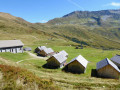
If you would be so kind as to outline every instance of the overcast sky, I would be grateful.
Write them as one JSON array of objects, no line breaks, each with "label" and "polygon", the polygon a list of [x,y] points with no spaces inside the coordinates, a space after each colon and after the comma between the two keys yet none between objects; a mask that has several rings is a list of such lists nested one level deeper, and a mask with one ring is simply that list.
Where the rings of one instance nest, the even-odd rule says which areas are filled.
[{"label": "overcast sky", "polygon": [[114,9],[119,9],[120,7],[120,0],[0,0],[0,12],[10,13],[11,14],[15,16],[20,17],[28,21],[33,23],[38,22],[44,23],[45,22],[54,18],[61,17],[65,15],[74,11],[95,11],[99,10]]}]

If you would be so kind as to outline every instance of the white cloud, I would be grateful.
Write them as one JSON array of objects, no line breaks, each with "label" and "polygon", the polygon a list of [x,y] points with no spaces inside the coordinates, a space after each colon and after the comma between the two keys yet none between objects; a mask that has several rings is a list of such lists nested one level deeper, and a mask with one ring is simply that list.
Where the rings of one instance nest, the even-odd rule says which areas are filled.
[{"label": "white cloud", "polygon": [[120,7],[120,3],[114,2],[110,3],[103,6],[111,6]]},{"label": "white cloud", "polygon": [[109,5],[119,7],[120,5],[120,3],[113,2]]},{"label": "white cloud", "polygon": [[82,9],[83,10],[85,9],[78,4],[72,0],[67,0],[68,2],[76,6],[77,7]]},{"label": "white cloud", "polygon": [[40,23],[46,23],[48,21],[44,20],[41,20]]}]

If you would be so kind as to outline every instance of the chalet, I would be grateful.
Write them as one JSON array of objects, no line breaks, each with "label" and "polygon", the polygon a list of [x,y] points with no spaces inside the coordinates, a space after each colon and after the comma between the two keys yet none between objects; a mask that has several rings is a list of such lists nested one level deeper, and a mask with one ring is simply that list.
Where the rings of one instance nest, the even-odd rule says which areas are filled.
[{"label": "chalet", "polygon": [[23,48],[24,44],[19,40],[0,40],[0,52],[5,52],[18,53],[23,53]]},{"label": "chalet", "polygon": [[109,78],[118,79],[119,78],[120,72],[119,68],[111,61],[107,58],[105,58],[105,59],[97,63],[97,64],[96,68],[98,77]]},{"label": "chalet", "polygon": [[55,53],[54,52],[51,48],[45,48],[39,52],[37,53],[40,55],[45,57],[46,56],[50,56]]},{"label": "chalet", "polygon": [[65,67],[67,67],[67,71],[69,72],[76,73],[84,73],[86,70],[88,62],[82,55],[80,55],[76,57],[69,62]]},{"label": "chalet", "polygon": [[62,68],[64,65],[67,59],[67,57],[65,57],[62,53],[59,53],[55,54],[47,60],[47,65],[51,67],[60,68]]},{"label": "chalet", "polygon": [[120,55],[116,55],[110,59],[112,60],[111,61],[118,66],[119,69],[120,67]]},{"label": "chalet", "polygon": [[48,52],[48,56],[51,56],[55,54],[54,50],[52,48],[48,48],[49,54]]},{"label": "chalet", "polygon": [[68,57],[68,53],[66,51],[62,50],[63,51],[58,52],[64,55],[66,57]]},{"label": "chalet", "polygon": [[47,49],[46,46],[41,46],[39,47],[38,47],[35,49],[35,53],[37,53],[45,49]]}]

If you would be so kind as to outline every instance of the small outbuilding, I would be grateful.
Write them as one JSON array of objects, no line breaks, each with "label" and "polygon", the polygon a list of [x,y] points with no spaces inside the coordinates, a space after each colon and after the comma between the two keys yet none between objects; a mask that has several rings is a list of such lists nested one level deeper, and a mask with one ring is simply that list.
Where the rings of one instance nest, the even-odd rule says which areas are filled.
[{"label": "small outbuilding", "polygon": [[80,55],[76,57],[69,62],[65,67],[65,69],[66,67],[68,72],[77,73],[85,73],[87,67],[88,61],[81,55]]},{"label": "small outbuilding", "polygon": [[115,55],[115,56],[111,58],[111,61],[118,66],[119,70],[120,68],[120,55]]},{"label": "small outbuilding", "polygon": [[55,54],[54,50],[52,48],[48,48],[49,54],[48,52],[48,56],[51,56]]},{"label": "small outbuilding", "polygon": [[20,41],[22,40],[0,40],[0,52],[5,52],[18,53],[23,53],[23,48],[24,44]]},{"label": "small outbuilding", "polygon": [[105,59],[97,63],[96,69],[97,71],[97,76],[99,77],[108,78],[119,79],[120,71],[118,67],[111,61],[107,58],[105,58]]},{"label": "small outbuilding", "polygon": [[62,68],[66,62],[67,58],[68,57],[65,57],[62,53],[59,53],[55,54],[47,60],[47,64],[49,67],[58,68]]},{"label": "small outbuilding", "polygon": [[45,46],[39,46],[41,47],[37,47],[35,50],[35,53],[37,53],[45,49],[47,49],[47,47]]},{"label": "small outbuilding", "polygon": [[37,53],[40,55],[46,57],[46,56],[50,56],[55,53],[54,52],[51,48],[46,48]]},{"label": "small outbuilding", "polygon": [[29,47],[27,47],[22,50],[26,51],[30,51],[33,50]]},{"label": "small outbuilding", "polygon": [[64,50],[63,50],[58,53],[60,53],[64,55],[66,57],[68,57],[68,53]]}]

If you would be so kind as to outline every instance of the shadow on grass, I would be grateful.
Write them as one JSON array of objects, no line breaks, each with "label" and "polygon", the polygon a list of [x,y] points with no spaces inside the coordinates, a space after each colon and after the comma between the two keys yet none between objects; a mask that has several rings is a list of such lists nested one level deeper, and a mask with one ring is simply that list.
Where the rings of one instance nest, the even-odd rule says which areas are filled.
[{"label": "shadow on grass", "polygon": [[48,65],[47,63],[45,64],[41,67],[48,69],[58,69],[60,67]]},{"label": "shadow on grass", "polygon": [[96,69],[92,69],[91,72],[91,77],[97,77],[98,79],[97,70]]},{"label": "shadow on grass", "polygon": [[46,56],[42,56],[44,55],[37,54],[38,57],[48,57]]}]

